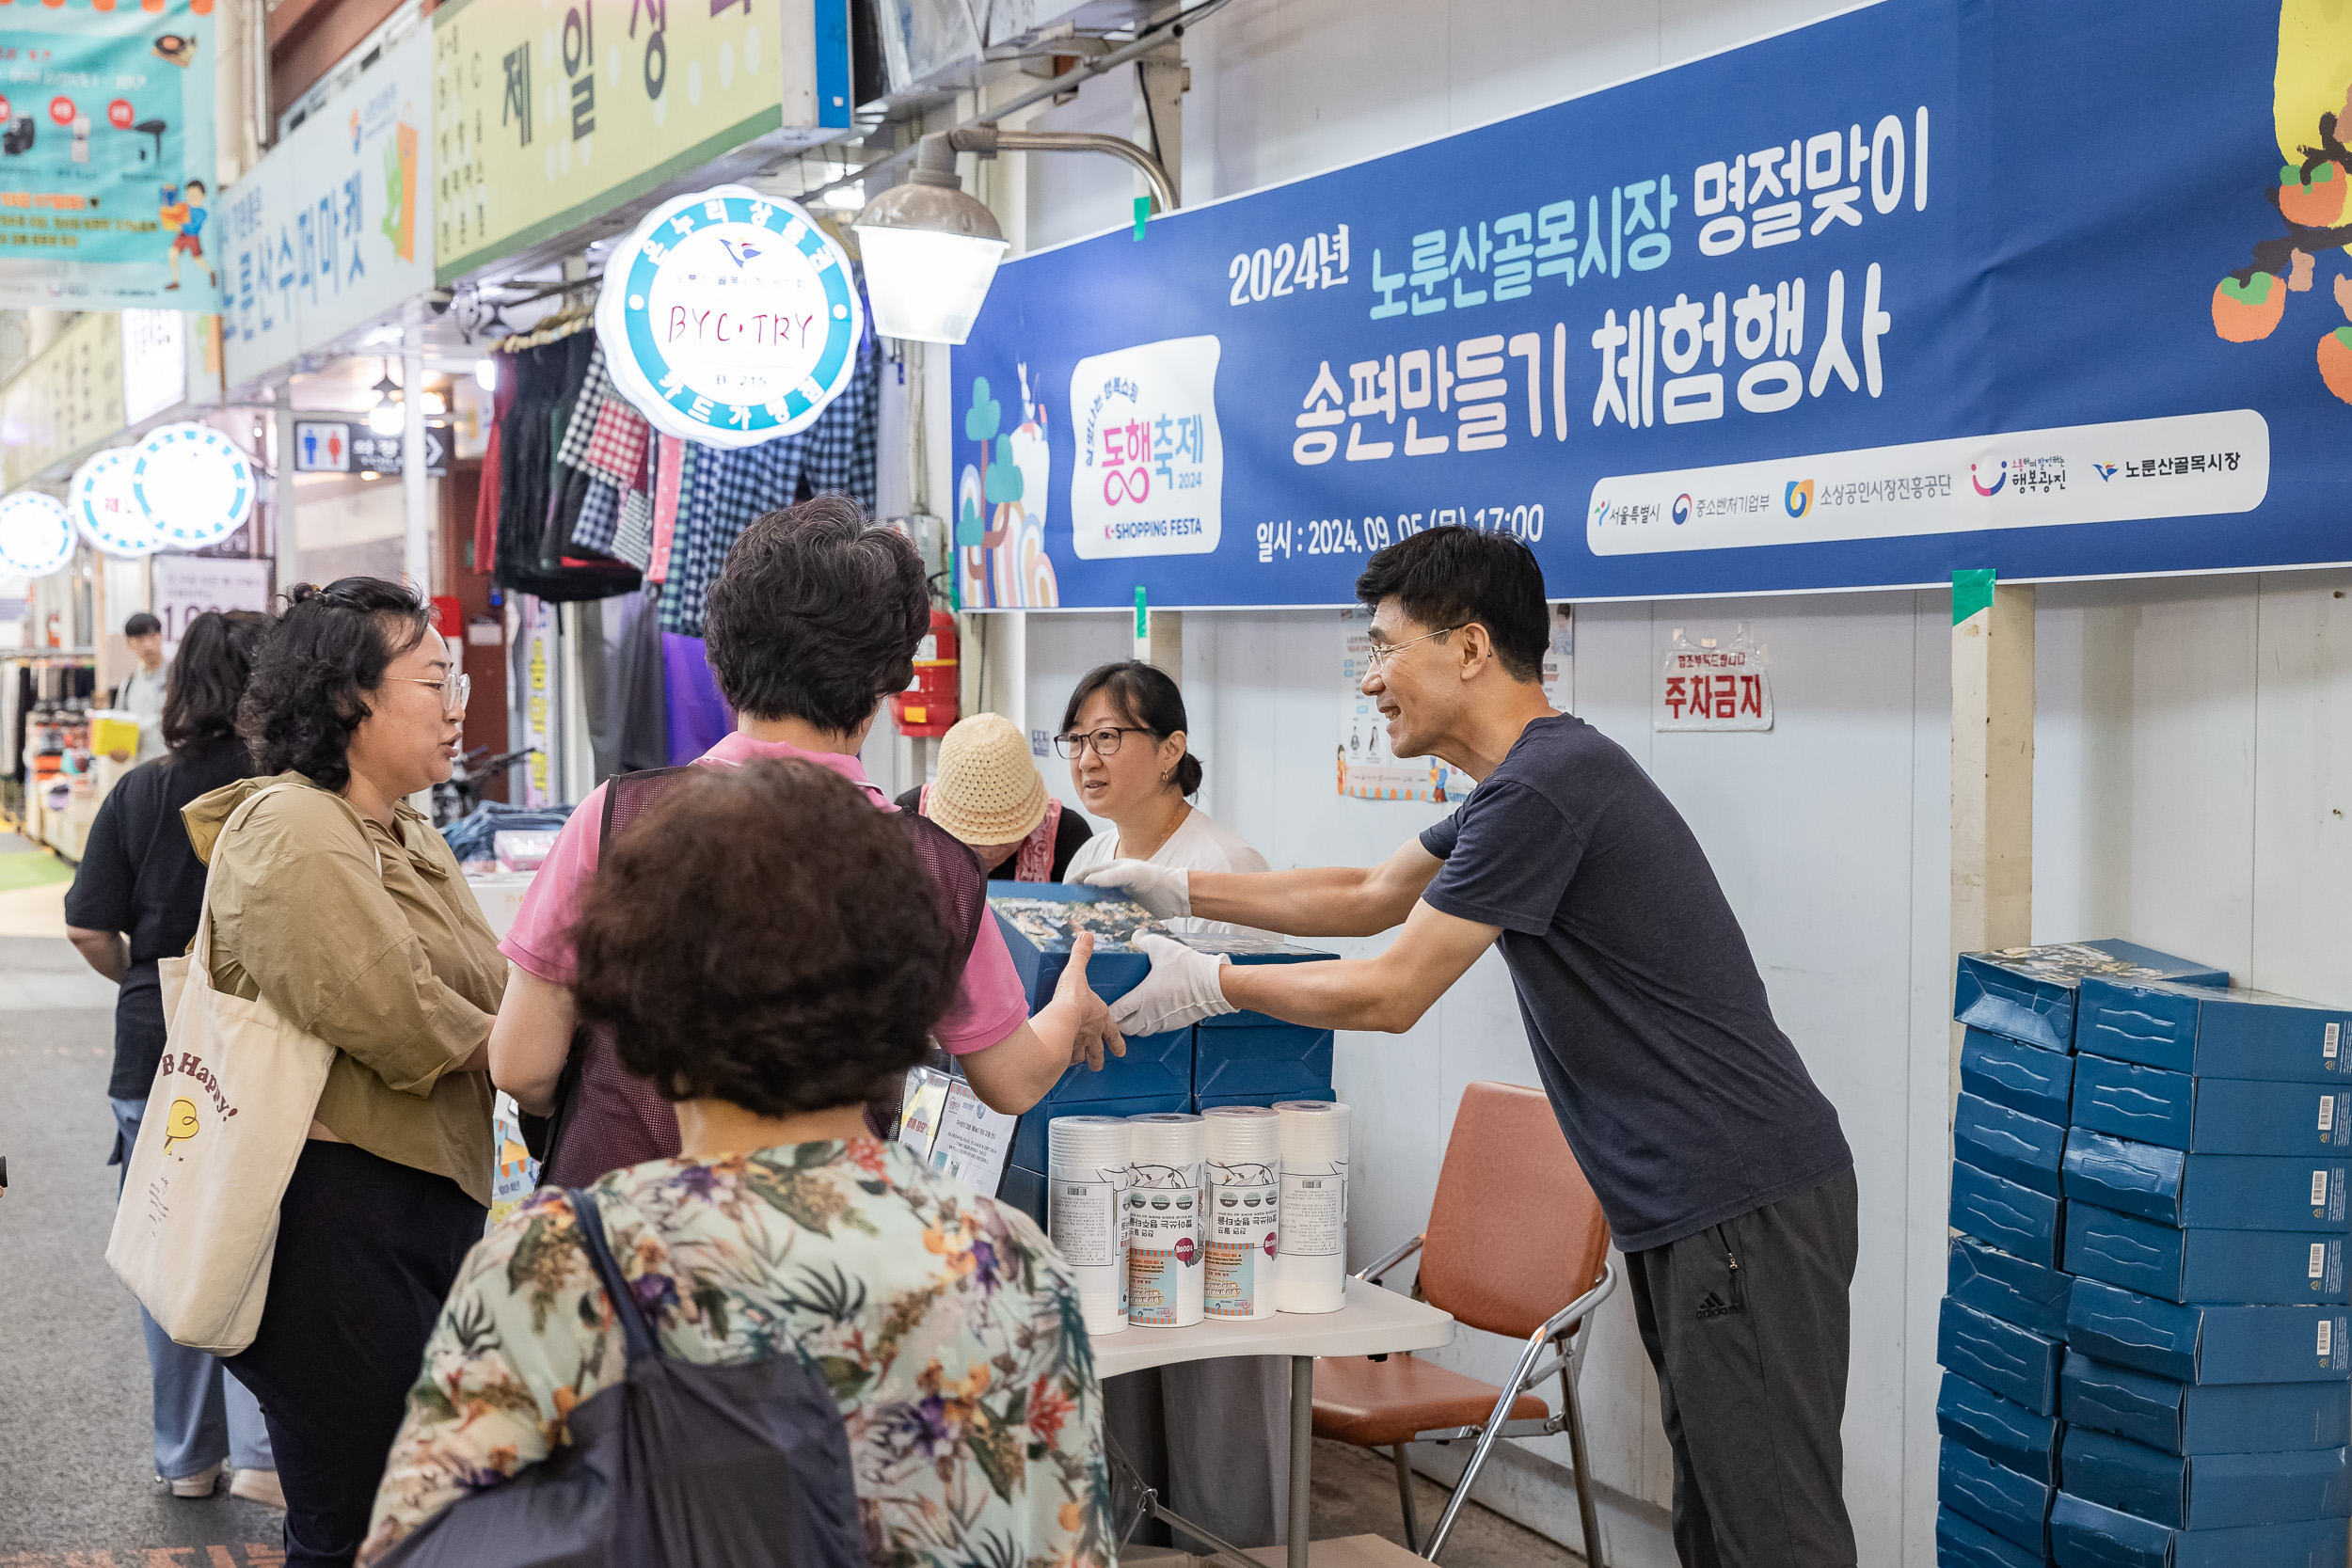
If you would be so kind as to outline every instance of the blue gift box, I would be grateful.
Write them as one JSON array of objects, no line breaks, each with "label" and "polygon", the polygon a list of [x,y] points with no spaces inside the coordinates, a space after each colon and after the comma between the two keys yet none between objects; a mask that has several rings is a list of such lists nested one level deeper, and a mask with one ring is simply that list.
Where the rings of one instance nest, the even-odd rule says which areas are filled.
[{"label": "blue gift box", "polygon": [[2059,1492],[2049,1518],[2050,1551],[2059,1568],[2346,1568],[2346,1529],[2341,1521],[2322,1520],[2279,1525],[2182,1530],[2095,1503],[2067,1492]]},{"label": "blue gift box", "polygon": [[2345,1381],[2352,1363],[2346,1341],[2347,1316],[2343,1310],[2311,1306],[2254,1306],[2171,1303],[2091,1279],[2077,1279],[2071,1295],[2067,1336],[2070,1346],[2100,1360],[2199,1386]]},{"label": "blue gift box", "polygon": [[2229,975],[2223,971],[2118,940],[2106,940],[1961,955],[1957,965],[1954,1017],[1962,1022],[2050,1049],[2068,1051],[2074,1049],[2078,987],[2086,976],[2103,974],[2121,978],[2182,981],[2199,985],[2227,987]]},{"label": "blue gift box", "polygon": [[2063,1200],[1961,1163],[1952,1168],[1949,1223],[1953,1228],[2015,1256],[2051,1269],[2058,1268],[2063,1241]]},{"label": "blue gift box", "polygon": [[2046,1568],[2047,1559],[2042,1551],[2025,1548],[1990,1531],[1951,1509],[1939,1507],[1936,1523],[1936,1568]]},{"label": "blue gift box", "polygon": [[2251,990],[2222,990],[2169,982],[2139,982],[2093,977],[2085,979],[2079,991],[2076,1048],[2082,1052],[2172,1070],[2223,1078],[2331,1084],[2352,1078],[2352,1011]]},{"label": "blue gift box", "polygon": [[2045,1121],[2065,1125],[2069,1122],[2074,1061],[2071,1053],[2029,1044],[1971,1026],[1964,1031],[1960,1068],[1961,1090]]},{"label": "blue gift box", "polygon": [[1947,1275],[1947,1298],[2057,1340],[2065,1338],[2067,1307],[2074,1281],[2071,1275],[2001,1252],[1962,1235],[1951,1239]]},{"label": "blue gift box", "polygon": [[1105,1052],[1100,1070],[1079,1064],[1072,1065],[1039,1101],[1037,1109],[1055,1107],[1054,1114],[1076,1114],[1057,1108],[1070,1103],[1146,1097],[1188,1096],[1191,1092],[1196,1053],[1196,1029],[1187,1027],[1156,1035],[1123,1037],[1124,1054]]},{"label": "blue gift box", "polygon": [[1947,1438],[1941,1443],[1938,1485],[1938,1501],[2003,1539],[2038,1553],[2046,1551],[2048,1517],[2057,1488],[2002,1465],[1964,1446]]},{"label": "blue gift box", "polygon": [[2352,1441],[2352,1387],[2338,1382],[2197,1386],[2095,1360],[2076,1350],[2068,1351],[2060,1373],[2060,1416],[2071,1425],[2116,1434],[2168,1453],[2185,1454],[2338,1449]]},{"label": "blue gift box", "polygon": [[2052,1416],[2058,1412],[2058,1379],[2064,1343],[2005,1322],[1947,1298],[1941,1306],[1937,1347],[1938,1365],[2038,1416]]},{"label": "blue gift box", "polygon": [[1278,1100],[1330,1098],[1335,1032],[1311,1029],[1247,1011],[1202,1020],[1195,1032],[1193,1088],[1203,1103],[1270,1103]]},{"label": "blue gift box", "polygon": [[1047,1179],[1042,1173],[1009,1164],[1003,1173],[996,1196],[1001,1201],[1025,1212],[1042,1229],[1048,1226],[1048,1204]]},{"label": "blue gift box", "polygon": [[2293,1232],[2180,1228],[2077,1201],[2067,1209],[2064,1268],[2073,1274],[2175,1302],[2229,1302],[2254,1305],[2286,1305],[2298,1302],[2337,1303],[2346,1301],[2342,1237]]},{"label": "blue gift box", "polygon": [[2038,1414],[1947,1370],[1943,1379],[1936,1409],[1939,1434],[1978,1451],[2004,1467],[2055,1484],[2058,1480],[2058,1458],[2061,1423],[2056,1416]]},{"label": "blue gift box", "polygon": [[2210,1078],[2085,1054],[2076,1057],[2073,1124],[2116,1136],[2197,1152],[2266,1156],[2296,1156],[2352,1148],[2352,1090],[2302,1084]]},{"label": "blue gift box", "polygon": [[[1003,900],[1023,900],[1069,905],[1126,902],[1120,890],[1075,884],[992,881],[987,884],[989,898],[1032,1012],[1049,1002],[1070,958],[1067,942],[1041,942],[998,908]],[[1335,954],[1296,946],[1275,939],[1168,933],[1196,950],[1227,955],[1236,964],[1280,963],[1331,959]],[[1150,973],[1149,956],[1123,945],[1099,943],[1088,965],[1088,983],[1104,1001],[1114,1001],[1135,988]]]},{"label": "blue gift box", "polygon": [[2062,1196],[2061,1169],[2067,1138],[2067,1128],[1964,1092],[1958,1096],[1951,1131],[1956,1159],[2008,1180],[2054,1197]]},{"label": "blue gift box", "polygon": [[2064,1490],[2088,1501],[2183,1530],[2279,1524],[2352,1515],[2352,1476],[2345,1449],[2192,1455],[2169,1454],[2110,1433],[2073,1429],[2068,1434],[2061,1462]]},{"label": "blue gift box", "polygon": [[2343,1160],[2199,1154],[2075,1129],[2068,1138],[2064,1165],[2064,1196],[2168,1225],[2204,1228],[2341,1232],[2345,1228],[2347,1164]]}]

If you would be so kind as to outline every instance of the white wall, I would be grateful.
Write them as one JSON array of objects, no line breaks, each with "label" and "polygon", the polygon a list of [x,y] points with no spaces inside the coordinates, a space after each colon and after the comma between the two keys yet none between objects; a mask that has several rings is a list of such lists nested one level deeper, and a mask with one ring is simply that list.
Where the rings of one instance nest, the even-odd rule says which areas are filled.
[{"label": "white wall", "polygon": [[[1866,1564],[1933,1562],[1935,1309],[1942,1291],[1947,1186],[1948,594],[1940,591],[1581,608],[1575,673],[1576,709],[1642,760],[1692,823],[1743,924],[1781,1022],[1840,1112],[1859,1166],[1862,1236],[1848,1411],[1848,1493]],[[2245,982],[2340,1001],[2352,994],[2345,888],[2352,883],[2352,604],[2344,573],[2044,587],[2040,593],[2036,940],[2119,935],[2228,965]],[[1473,125],[1846,8],[1804,0],[1244,0],[1188,34],[1184,191],[1192,205]],[[1187,683],[1216,682],[1197,736],[1216,813],[1281,865],[1369,863],[1432,820],[1438,807],[1341,800],[1333,789],[1337,634],[1330,613],[1236,612],[1185,617]],[[1407,1037],[1341,1036],[1338,1091],[1359,1108],[1351,1252],[1359,1264],[1422,1227],[1460,1089],[1477,1078],[1534,1081],[1507,974],[1489,956]],[[1674,1561],[1663,1526],[1672,1485],[1653,1383],[1622,1296],[1604,1309],[1584,1382],[1610,1561],[1631,1568]],[[1779,723],[1762,736],[1653,735],[1649,703],[1670,631],[1745,621],[1770,648]],[[1023,217],[1030,246],[1123,223],[1132,179],[1108,159],[1033,159]],[[1025,701],[1033,724],[1051,724],[1077,674],[1129,649],[1121,615],[1031,615]],[[1480,1497],[1574,1544],[1575,1507],[1559,1468],[1540,1462],[1491,1467]],[[1133,134],[1131,83],[1115,72],[1034,124]],[[1512,1346],[1470,1334],[1441,1358],[1489,1379],[1506,1369]],[[1062,766],[1046,761],[1049,782],[1069,800]],[[1565,1465],[1565,1438],[1534,1448]]]}]

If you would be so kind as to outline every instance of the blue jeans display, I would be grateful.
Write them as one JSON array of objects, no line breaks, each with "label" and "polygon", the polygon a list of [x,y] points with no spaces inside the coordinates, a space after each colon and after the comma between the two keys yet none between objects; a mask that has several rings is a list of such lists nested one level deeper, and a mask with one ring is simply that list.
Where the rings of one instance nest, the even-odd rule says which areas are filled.
[{"label": "blue jeans display", "polygon": [[[276,1463],[257,1400],[212,1354],[173,1342],[142,1307],[139,1313],[152,1384],[153,1450],[156,1472],[167,1481],[197,1475],[226,1459],[237,1469],[274,1470]],[[113,1163],[125,1174],[147,1103],[144,1100],[109,1099],[119,1132]]]}]

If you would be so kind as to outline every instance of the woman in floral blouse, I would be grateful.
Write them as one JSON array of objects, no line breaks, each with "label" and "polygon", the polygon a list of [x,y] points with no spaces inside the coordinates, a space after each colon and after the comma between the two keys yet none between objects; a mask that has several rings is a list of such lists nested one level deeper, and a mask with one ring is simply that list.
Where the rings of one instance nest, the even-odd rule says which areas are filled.
[{"label": "woman in floral blouse", "polygon": [[[606,1175],[594,1187],[613,1254],[668,1354],[696,1363],[747,1362],[801,1350],[826,1377],[841,1408],[871,1560],[880,1565],[1113,1565],[1099,1389],[1072,1278],[1058,1255],[1025,1215],[977,1196],[864,1132],[863,1102],[921,1057],[928,1028],[953,992],[950,946],[905,836],[837,776],[803,763],[762,762],[694,777],[615,845],[577,928],[582,1015],[614,1025],[622,1062],[677,1101],[684,1153]],[[473,1249],[434,1335],[377,1497],[364,1563],[468,1494],[504,1483],[565,1443],[568,1413],[623,1377],[624,1339],[561,1190],[538,1192]]]}]

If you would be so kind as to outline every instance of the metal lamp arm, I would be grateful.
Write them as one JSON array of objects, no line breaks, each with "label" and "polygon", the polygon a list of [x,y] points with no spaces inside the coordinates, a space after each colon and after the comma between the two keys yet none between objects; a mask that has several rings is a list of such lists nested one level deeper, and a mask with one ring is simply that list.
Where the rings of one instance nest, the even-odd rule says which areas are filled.
[{"label": "metal lamp arm", "polygon": [[993,124],[977,124],[940,134],[954,151],[973,153],[986,159],[1007,151],[1098,152],[1123,159],[1142,173],[1151,184],[1161,212],[1174,211],[1178,205],[1174,187],[1159,159],[1133,142],[1108,134],[1057,131],[1006,130]]}]

